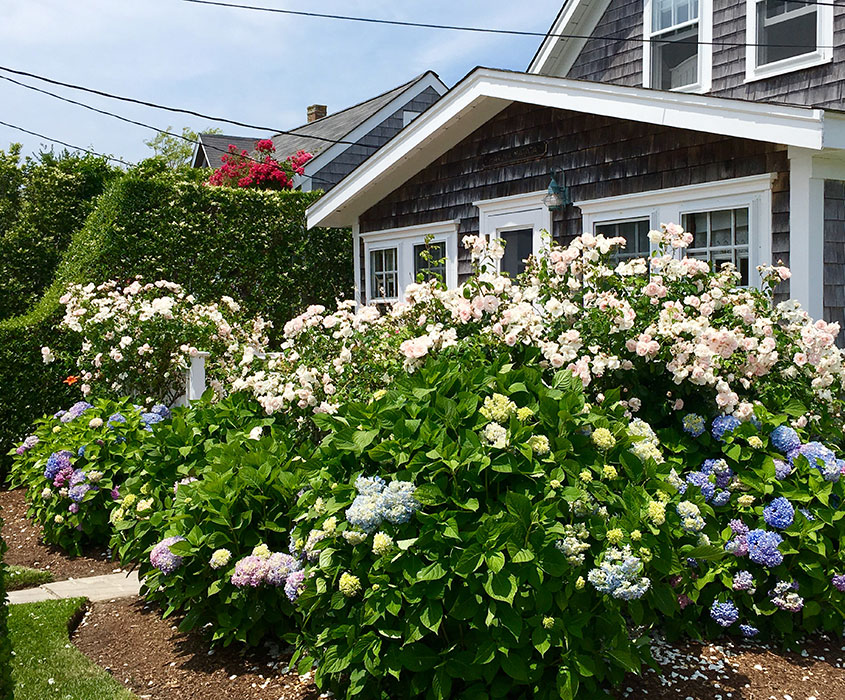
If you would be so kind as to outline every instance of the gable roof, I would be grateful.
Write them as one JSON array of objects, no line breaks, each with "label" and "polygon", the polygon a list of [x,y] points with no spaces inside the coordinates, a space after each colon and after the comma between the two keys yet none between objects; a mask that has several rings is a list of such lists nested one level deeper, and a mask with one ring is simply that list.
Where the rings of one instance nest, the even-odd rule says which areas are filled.
[{"label": "gable roof", "polygon": [[342,141],[359,126],[407,91],[426,79],[434,79],[442,88],[443,93],[447,88],[431,70],[399,86],[370,99],[296,128],[287,133],[274,135],[272,139],[275,146],[277,158],[285,158],[301,150],[317,155],[335,144],[318,138]]},{"label": "gable roof", "polygon": [[260,140],[262,137],[231,136],[220,134],[201,133],[198,137],[199,144],[196,149],[193,161],[193,167],[202,167],[203,157],[208,166],[215,169],[222,165],[222,156],[227,154],[229,145],[236,145],[239,151],[245,150],[250,153],[254,150],[256,141]]},{"label": "gable roof", "polygon": [[568,72],[610,4],[610,0],[566,0],[526,71],[533,74],[565,76]]},{"label": "gable roof", "polygon": [[646,123],[818,150],[826,147],[845,149],[845,115],[837,112],[700,95],[620,86],[483,68],[477,68],[430,108],[308,209],[308,226],[342,227],[354,224],[356,218],[512,103],[519,102]]}]

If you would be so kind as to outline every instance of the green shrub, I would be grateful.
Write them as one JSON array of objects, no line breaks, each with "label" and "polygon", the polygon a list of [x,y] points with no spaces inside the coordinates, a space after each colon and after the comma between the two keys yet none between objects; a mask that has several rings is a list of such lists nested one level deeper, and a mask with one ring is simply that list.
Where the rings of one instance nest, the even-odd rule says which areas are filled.
[{"label": "green shrub", "polygon": [[[185,613],[179,628],[185,631],[210,625],[212,640],[227,644],[235,640],[255,645],[269,633],[280,636],[291,629],[292,605],[281,591],[271,586],[234,586],[231,579],[236,561],[263,544],[273,551],[287,551],[290,526],[289,513],[301,484],[302,465],[310,453],[307,442],[300,452],[278,420],[266,417],[253,399],[236,394],[212,405],[201,401],[186,411],[179,411],[138,452],[146,468],[127,481],[118,510],[114,512],[113,549],[125,564],[138,563],[146,598],[162,605],[166,616],[177,610]],[[166,558],[170,564],[181,563],[171,571],[167,566],[156,567],[155,546],[169,538],[185,538],[170,545]],[[149,512],[137,513],[137,502],[151,498],[154,507]]]},{"label": "green shrub", "polygon": [[[80,356],[80,339],[56,329],[63,312],[58,300],[70,284],[126,278],[167,279],[180,284],[201,301],[215,301],[226,295],[237,299],[247,315],[261,315],[279,327],[301,307],[313,302],[328,303],[349,293],[352,287],[351,240],[348,230],[306,229],[305,210],[320,193],[268,192],[204,186],[196,181],[204,172],[167,171],[153,163],[145,163],[110,184],[83,226],[75,232],[46,293],[26,315],[0,321],[0,455],[5,454],[13,441],[21,439],[36,418],[70,403],[74,394],[60,382],[75,370],[70,359]],[[40,347],[49,346],[62,361],[46,366],[41,363]],[[0,463],[0,479],[6,466]]]},{"label": "green shrub", "polygon": [[109,519],[119,488],[133,472],[141,470],[144,464],[136,459],[138,446],[148,439],[152,426],[170,414],[164,406],[153,407],[151,412],[141,412],[128,400],[116,402],[99,399],[92,404],[79,402],[69,409],[37,421],[34,433],[10,453],[14,458],[10,477],[12,485],[25,487],[28,504],[28,515],[42,527],[45,540],[77,555],[85,543],[107,544],[110,536]]},{"label": "green shrub", "polygon": [[[12,667],[12,654],[11,641],[8,626],[8,608],[6,600],[6,582],[7,570],[3,560],[7,545],[0,534],[0,700],[13,700],[13,682],[11,673]],[[3,525],[2,517],[0,518],[0,533]]]},{"label": "green shrub", "polygon": [[[331,432],[315,460],[321,468],[295,514],[297,543],[319,540],[298,601],[304,617],[300,650],[305,668],[317,659],[316,682],[348,697],[539,697],[595,697],[648,657],[646,641],[629,631],[628,618],[646,626],[653,620],[653,608],[675,606],[670,586],[658,580],[676,566],[668,530],[655,527],[647,516],[669,471],[652,459],[640,460],[629,451],[634,443],[618,400],[609,411],[587,407],[579,382],[568,371],[556,374],[554,387],[544,384],[539,370],[494,363],[443,360],[432,361],[371,404],[342,406],[337,416],[317,418]],[[628,570],[612,597],[585,583],[592,568],[619,556]],[[381,488],[373,478],[388,482],[381,496],[370,496]],[[408,481],[409,491],[394,487]]]}]

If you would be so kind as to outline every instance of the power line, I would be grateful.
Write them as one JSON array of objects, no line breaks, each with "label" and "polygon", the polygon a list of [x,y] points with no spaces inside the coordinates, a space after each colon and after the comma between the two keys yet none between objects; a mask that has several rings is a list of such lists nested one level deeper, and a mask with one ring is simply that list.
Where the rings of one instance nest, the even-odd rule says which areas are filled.
[{"label": "power line", "polygon": [[[285,15],[382,25],[504,35],[526,37],[588,39],[611,42],[643,42],[663,44],[685,44],[739,47],[802,48],[803,45],[791,44],[756,43],[723,41],[702,41],[690,39],[666,40],[659,37],[638,37],[600,36],[577,34],[542,32],[537,31],[466,26],[396,20],[274,8],[228,2],[222,2],[218,0],[180,0],[188,3]],[[789,0],[798,3],[822,6],[845,7],[843,3],[816,2],[815,0]],[[819,46],[814,44],[811,49],[834,48],[836,47]]]},{"label": "power line", "polygon": [[128,162],[116,157],[106,155],[93,150],[77,146],[18,126],[0,120],[0,125],[58,144],[74,150],[84,152],[132,167],[133,163]]},{"label": "power line", "polygon": [[[316,140],[333,144],[356,145],[354,142],[334,139],[317,135],[305,134],[299,132],[287,130],[280,130],[273,127],[257,125],[221,117],[208,115],[188,109],[163,105],[135,98],[123,96],[84,86],[57,80],[29,72],[15,69],[0,65],[0,70],[16,75],[34,79],[54,85],[97,95],[103,97],[135,104],[156,109],[189,115],[215,122],[224,123],[257,130],[272,134],[281,134]],[[372,145],[367,148],[377,148]]]}]

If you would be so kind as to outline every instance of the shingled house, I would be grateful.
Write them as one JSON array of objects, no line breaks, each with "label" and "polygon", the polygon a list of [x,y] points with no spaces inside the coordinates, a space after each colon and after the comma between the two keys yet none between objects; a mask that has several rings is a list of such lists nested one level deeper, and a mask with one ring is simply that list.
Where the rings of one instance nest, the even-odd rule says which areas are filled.
[{"label": "shingled house", "polygon": [[[448,89],[436,74],[430,71],[408,82],[368,100],[329,115],[324,105],[312,105],[308,110],[306,123],[289,131],[272,135],[278,158],[283,159],[301,150],[314,154],[314,158],[306,165],[304,177],[298,179],[297,186],[304,191],[315,189],[329,190],[441,97]],[[254,151],[255,142],[268,136],[246,137],[217,134],[201,134],[195,151],[193,167],[219,167],[231,143],[241,150]]]},{"label": "shingled house", "polygon": [[[359,301],[396,300],[425,264],[419,253],[428,234],[447,258],[442,270],[449,284],[459,284],[469,272],[468,256],[459,242],[464,235],[478,233],[507,240],[503,270],[519,273],[526,255],[538,249],[544,228],[562,243],[584,231],[625,236],[628,254],[648,254],[647,231],[663,222],[679,222],[696,236],[688,254],[716,263],[734,262],[747,284],[759,284],[756,265],[781,259],[793,269],[790,293],[814,315],[845,324],[845,114],[841,113],[845,83],[845,7],[777,0],[567,0],[526,73],[476,68],[441,100],[309,209],[309,226],[352,226]],[[566,186],[573,204],[549,208],[551,179]]]}]

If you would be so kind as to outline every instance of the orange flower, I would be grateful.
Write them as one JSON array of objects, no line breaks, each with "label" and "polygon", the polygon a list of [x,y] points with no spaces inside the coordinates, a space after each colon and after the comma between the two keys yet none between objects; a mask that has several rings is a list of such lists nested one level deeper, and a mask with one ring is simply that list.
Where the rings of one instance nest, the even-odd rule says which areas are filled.
[{"label": "orange flower", "polygon": [[70,375],[62,382],[69,386],[70,386],[78,382],[79,381],[79,377],[74,375]]}]

